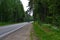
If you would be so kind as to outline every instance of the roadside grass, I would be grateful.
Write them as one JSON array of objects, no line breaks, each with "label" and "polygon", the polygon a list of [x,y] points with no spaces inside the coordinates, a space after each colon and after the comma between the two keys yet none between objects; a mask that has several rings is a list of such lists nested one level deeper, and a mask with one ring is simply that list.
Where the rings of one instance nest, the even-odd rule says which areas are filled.
[{"label": "roadside grass", "polygon": [[[16,24],[16,21],[15,23],[9,22],[0,22],[0,27],[2,27],[6,25]],[[21,23],[22,23],[22,22],[21,21]]]},{"label": "roadside grass", "polygon": [[4,22],[0,22],[0,26],[8,25],[12,23]]},{"label": "roadside grass", "polygon": [[33,24],[34,27],[33,28],[35,33],[39,40],[60,40],[60,29],[57,28],[49,24],[42,24],[41,26],[36,22],[34,23]]}]

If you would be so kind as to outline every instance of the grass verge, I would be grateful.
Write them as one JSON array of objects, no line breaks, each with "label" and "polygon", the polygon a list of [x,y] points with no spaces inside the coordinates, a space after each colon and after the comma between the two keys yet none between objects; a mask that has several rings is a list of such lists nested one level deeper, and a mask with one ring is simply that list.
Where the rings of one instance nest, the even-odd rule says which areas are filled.
[{"label": "grass verge", "polygon": [[[11,23],[13,22],[0,22],[0,27],[7,25],[16,24],[18,22],[13,23],[15,22]],[[22,23],[21,21],[20,23]]]},{"label": "grass verge", "polygon": [[41,26],[40,26],[37,22],[33,23],[34,28],[33,26],[34,32],[38,38],[40,40],[60,40],[60,29],[58,29],[58,28],[53,26],[49,24],[42,24]]}]

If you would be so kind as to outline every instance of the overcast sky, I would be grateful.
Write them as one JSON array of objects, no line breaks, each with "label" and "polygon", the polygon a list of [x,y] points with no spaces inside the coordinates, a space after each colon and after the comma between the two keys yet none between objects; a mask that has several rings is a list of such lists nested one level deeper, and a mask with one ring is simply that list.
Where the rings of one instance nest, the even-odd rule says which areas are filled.
[{"label": "overcast sky", "polygon": [[[28,2],[30,1],[26,0],[21,0],[22,3],[25,11],[27,11],[28,7],[26,6],[28,6]],[[33,13],[32,11],[30,15],[31,15],[32,17]]]},{"label": "overcast sky", "polygon": [[30,1],[27,0],[21,0],[25,11],[27,11],[28,7],[26,6],[28,6],[28,2]]}]

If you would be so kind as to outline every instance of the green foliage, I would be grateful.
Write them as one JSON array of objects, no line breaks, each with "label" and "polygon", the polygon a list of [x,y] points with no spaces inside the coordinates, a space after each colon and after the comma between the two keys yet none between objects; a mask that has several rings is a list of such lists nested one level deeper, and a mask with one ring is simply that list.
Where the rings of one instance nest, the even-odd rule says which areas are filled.
[{"label": "green foliage", "polygon": [[21,0],[1,0],[0,7],[0,22],[23,22],[24,20],[25,15],[23,7],[21,2],[19,1]]},{"label": "green foliage", "polygon": [[33,26],[35,26],[33,28],[36,35],[39,39],[40,40],[60,40],[60,29],[58,29],[58,28],[53,26],[49,24],[43,24],[40,26],[36,21]]},{"label": "green foliage", "polygon": [[25,18],[23,19],[27,22],[32,21],[33,20],[33,16],[32,16],[29,14],[28,13],[26,10],[25,14]]},{"label": "green foliage", "polygon": [[60,0],[32,0],[34,1],[30,0],[29,5],[30,5],[30,9],[33,9],[33,14],[34,20],[36,20],[40,21],[44,23],[48,23],[56,26],[60,26]]}]

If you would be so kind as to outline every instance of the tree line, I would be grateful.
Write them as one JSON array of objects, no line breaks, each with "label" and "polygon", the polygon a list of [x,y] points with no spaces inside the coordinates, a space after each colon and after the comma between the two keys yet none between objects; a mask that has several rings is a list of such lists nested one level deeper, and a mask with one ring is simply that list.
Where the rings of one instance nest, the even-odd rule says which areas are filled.
[{"label": "tree line", "polygon": [[44,23],[51,24],[55,26],[58,26],[59,28],[60,24],[60,0],[29,0],[30,2],[29,3],[30,9],[29,7],[30,11],[33,10],[33,13],[34,21],[38,21],[40,24],[40,22]]},{"label": "tree line", "polygon": [[22,22],[26,21],[25,17],[28,15],[30,15],[24,11],[23,6],[20,0],[0,0],[0,22],[13,22],[11,23],[18,22]]}]

